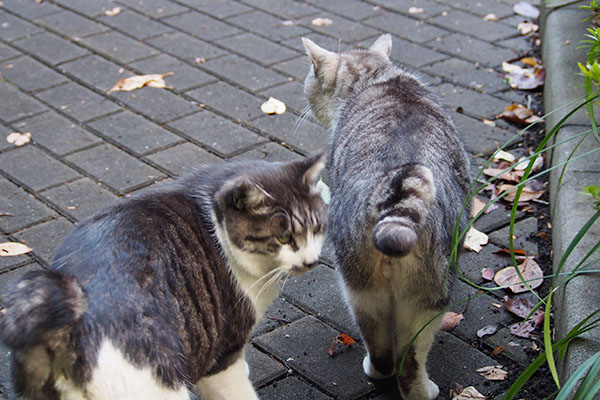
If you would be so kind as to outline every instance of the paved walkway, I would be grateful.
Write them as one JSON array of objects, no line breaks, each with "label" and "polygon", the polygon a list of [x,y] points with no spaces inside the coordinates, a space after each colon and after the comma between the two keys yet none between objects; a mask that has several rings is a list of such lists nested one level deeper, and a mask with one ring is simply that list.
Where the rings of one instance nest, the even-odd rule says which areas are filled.
[{"label": "paved walkway", "polygon": [[[0,13],[0,241],[24,241],[35,250],[29,255],[0,258],[0,289],[25,271],[48,267],[62,239],[78,220],[103,206],[178,175],[202,163],[217,163],[240,159],[290,160],[323,150],[327,131],[313,123],[294,126],[306,103],[302,83],[309,64],[303,53],[300,37],[305,36],[330,49],[369,45],[383,32],[393,33],[392,58],[421,70],[447,105],[473,157],[474,173],[488,155],[518,130],[501,120],[493,127],[482,123],[482,118],[491,119],[512,102],[528,103],[528,93],[509,90],[500,72],[500,64],[530,51],[530,39],[520,36],[516,26],[525,19],[512,13],[513,0],[336,0],[318,1],[270,0],[46,0],[3,0]],[[361,371],[363,349],[358,345],[335,347],[333,359],[327,352],[340,332],[359,338],[338,290],[334,269],[325,253],[323,265],[305,276],[289,279],[269,313],[257,329],[247,351],[253,380],[262,399],[398,399],[393,382],[370,383]],[[458,282],[453,294],[455,301],[473,296],[467,307],[459,306],[466,319],[451,332],[440,332],[431,353],[429,373],[440,386],[442,399],[457,385],[472,386],[493,398],[506,390],[506,382],[487,381],[474,371],[487,365],[503,365],[512,381],[522,369],[535,341],[510,336],[507,325],[517,320],[498,306],[504,293],[476,295],[476,289]],[[509,263],[493,252],[507,245],[507,211],[501,208],[485,216],[476,226],[490,235],[491,243],[479,254],[467,253],[460,266],[469,278],[482,284],[480,270],[486,266],[497,270]],[[166,79],[172,90],[146,88],[132,92],[105,93],[121,78],[134,74],[174,72]],[[531,254],[549,254],[549,248],[532,235],[547,223],[528,213],[519,216],[516,245]],[[266,116],[259,107],[270,95],[286,102],[289,111],[279,116]],[[11,398],[7,354],[3,348],[0,360],[0,398]],[[31,142],[19,148],[3,140],[10,132],[31,132]],[[502,327],[497,334],[478,339],[477,330],[491,323]],[[331,26],[315,26],[310,22],[317,17],[332,19]],[[491,351],[501,345],[506,349],[492,358]],[[105,14],[119,5],[121,12],[111,16]],[[499,21],[483,19],[493,13]],[[523,148],[516,146],[515,154],[523,154]]]}]

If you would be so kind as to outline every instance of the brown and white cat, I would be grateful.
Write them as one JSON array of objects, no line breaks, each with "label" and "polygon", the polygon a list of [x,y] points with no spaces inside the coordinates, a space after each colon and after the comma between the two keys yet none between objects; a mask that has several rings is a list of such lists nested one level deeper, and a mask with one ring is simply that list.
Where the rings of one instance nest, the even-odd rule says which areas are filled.
[{"label": "brown and white cat", "polygon": [[0,338],[12,351],[14,387],[21,397],[33,400],[172,400],[188,400],[195,390],[205,399],[257,399],[247,374],[243,350],[253,327],[277,293],[281,276],[305,272],[316,264],[320,253],[325,223],[325,207],[315,183],[324,165],[324,157],[314,157],[288,163],[246,162],[232,163],[206,168],[174,182],[103,210],[78,225],[65,239],[49,270],[28,272],[1,295],[6,308],[0,316]]},{"label": "brown and white cat", "polygon": [[[439,389],[428,377],[425,364],[439,321],[428,324],[446,306],[448,291],[446,273],[452,245],[453,230],[457,221],[464,228],[469,210],[460,215],[470,184],[469,161],[453,123],[418,75],[407,68],[390,61],[391,35],[381,35],[369,50],[353,50],[337,53],[327,51],[304,37],[303,44],[312,62],[305,84],[305,91],[313,115],[332,132],[327,162],[331,199],[328,210],[328,237],[333,244],[336,263],[341,273],[345,295],[368,351],[363,363],[364,372],[374,380],[396,375],[399,389],[404,400],[426,400],[438,397]],[[401,358],[408,351],[402,371],[398,371]],[[409,349],[411,339],[427,324]]]}]

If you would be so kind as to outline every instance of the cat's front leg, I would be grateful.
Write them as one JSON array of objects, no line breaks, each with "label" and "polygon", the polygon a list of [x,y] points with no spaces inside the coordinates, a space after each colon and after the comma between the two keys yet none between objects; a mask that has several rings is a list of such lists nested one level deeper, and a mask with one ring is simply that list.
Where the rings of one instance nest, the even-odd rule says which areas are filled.
[{"label": "cat's front leg", "polygon": [[197,391],[203,400],[259,400],[248,376],[248,368],[244,358],[244,352],[241,350],[240,355],[236,361],[226,369],[216,374],[206,377],[200,379],[196,384]]}]

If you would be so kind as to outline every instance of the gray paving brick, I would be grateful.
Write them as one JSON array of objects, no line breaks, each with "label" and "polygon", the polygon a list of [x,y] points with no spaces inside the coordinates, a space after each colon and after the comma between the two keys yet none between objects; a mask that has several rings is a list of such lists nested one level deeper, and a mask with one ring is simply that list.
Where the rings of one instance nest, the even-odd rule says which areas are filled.
[{"label": "gray paving brick", "polygon": [[286,77],[252,62],[232,54],[217,59],[208,61],[201,66],[225,78],[253,91],[255,91],[288,81]]},{"label": "gray paving brick", "polygon": [[80,57],[88,53],[86,49],[74,44],[55,35],[47,32],[42,33],[19,40],[14,43],[17,46],[49,63],[54,65]]},{"label": "gray paving brick", "polygon": [[124,111],[119,113],[110,115],[90,123],[89,126],[134,152],[138,154],[144,154],[177,142],[183,139],[161,127],[156,125],[129,111]]},{"label": "gray paving brick", "polygon": [[114,111],[119,110],[118,106],[109,100],[74,82],[68,83],[36,94],[36,97],[52,105],[62,112],[80,121],[86,121]]},{"label": "gray paving brick", "polygon": [[291,0],[280,0],[276,2],[272,2],[268,0],[244,0],[245,3],[273,14],[279,15],[287,19],[295,19],[318,13],[320,10],[308,4],[298,2]]},{"label": "gray paving brick", "polygon": [[510,49],[513,49],[521,54],[525,54],[531,50],[531,39],[524,37],[514,37],[516,38],[511,38],[504,40],[496,42],[497,45]]},{"label": "gray paving brick", "polygon": [[481,271],[485,268],[491,268],[496,272],[502,268],[506,267],[510,262],[510,258],[494,253],[502,249],[491,243],[487,243],[479,253],[469,251],[465,251],[460,254],[458,262],[459,270],[471,281],[478,284],[487,283],[481,276]]},{"label": "gray paving brick", "polygon": [[499,329],[494,335],[486,336],[483,339],[484,342],[495,349],[500,346],[505,347],[501,354],[523,365],[528,365],[530,361],[528,353],[532,350],[532,341],[520,338],[514,335],[510,334],[509,327]]},{"label": "gray paving brick", "polygon": [[382,11],[373,5],[356,0],[329,0],[325,2],[321,1],[314,1],[312,2],[314,6],[328,10],[334,13],[339,14],[354,20],[360,20],[380,14]]},{"label": "gray paving brick", "polygon": [[26,145],[0,154],[0,164],[5,172],[20,182],[34,190],[39,190],[74,179],[80,175],[77,172],[49,156],[42,151],[31,145]]},{"label": "gray paving brick", "polygon": [[128,37],[118,32],[112,31],[82,38],[82,42],[99,52],[104,54],[122,63],[126,63],[154,55],[159,53],[157,50]]},{"label": "gray paving brick", "polygon": [[58,68],[79,79],[87,84],[104,92],[108,91],[112,86],[122,78],[133,75],[130,70],[96,55],[90,55],[68,63],[63,64]]},{"label": "gray paving brick", "polygon": [[145,74],[155,73],[159,72],[163,73],[168,72],[173,72],[174,74],[166,79],[167,84],[180,91],[184,91],[204,84],[217,82],[217,78],[187,64],[175,58],[165,54],[160,55],[149,58],[130,64],[131,68],[135,68]]},{"label": "gray paving brick", "polygon": [[290,145],[307,154],[313,154],[324,151],[327,143],[328,133],[326,129],[319,125],[309,122],[296,122],[297,118],[294,114],[287,112],[281,115],[265,116],[250,122],[249,124],[258,129],[264,134]]},{"label": "gray paving brick", "polygon": [[365,23],[369,25],[387,32],[392,33],[401,38],[410,40],[419,43],[424,43],[450,33],[445,30],[428,24],[423,21],[397,14],[386,14],[365,20]]},{"label": "gray paving brick", "polygon": [[[534,256],[538,254],[538,249],[536,241],[529,237],[531,235],[535,235],[538,231],[538,223],[537,219],[533,217],[530,217],[526,219],[515,223],[514,230],[514,247],[525,251],[528,256]],[[509,227],[504,228],[493,232],[488,235],[491,242],[504,247],[505,248],[509,248]]]},{"label": "gray paving brick", "polygon": [[61,8],[55,5],[48,2],[33,2],[29,0],[12,0],[10,1],[5,1],[1,8],[3,8],[19,15],[26,18],[35,18],[50,14],[55,13],[61,10]]},{"label": "gray paving brick", "polygon": [[158,22],[154,21],[147,17],[133,11],[125,10],[116,15],[110,16],[103,16],[97,19],[106,24],[126,33],[131,36],[137,39],[143,39],[171,31],[172,31],[172,28]]},{"label": "gray paving brick", "polygon": [[154,88],[145,87],[135,91],[134,93],[126,92],[115,92],[110,95],[120,101],[125,103],[134,110],[161,124],[179,117],[197,112],[200,109],[198,105],[188,101],[167,90]]},{"label": "gray paving brick", "polygon": [[205,40],[213,40],[236,34],[240,32],[239,29],[224,23],[216,19],[200,13],[192,11],[192,12],[182,14],[170,17],[164,18],[163,21],[172,26]]},{"label": "gray paving brick", "polygon": [[14,232],[25,226],[30,225],[48,217],[53,214],[52,210],[25,191],[4,178],[0,176],[0,213],[4,214],[0,218],[0,231],[7,233]]},{"label": "gray paving brick", "polygon": [[[12,271],[4,272],[0,274],[0,293],[5,293],[6,288],[11,284],[19,277],[26,272],[32,270],[40,270],[43,268],[37,263],[31,263],[27,265]],[[0,371],[0,382],[6,383],[5,379],[9,377],[11,373],[6,373],[8,370],[8,365],[2,363]],[[7,350],[4,345],[0,345],[0,351],[2,354],[2,359],[6,361],[7,355]],[[4,308],[4,304],[0,304],[1,307]]]},{"label": "gray paving brick", "polygon": [[487,68],[477,66],[473,63],[453,58],[422,68],[424,71],[434,75],[438,75],[452,82],[458,83],[470,88],[478,88],[485,93],[493,93],[505,88],[506,84],[502,75],[495,71]]},{"label": "gray paving brick", "polygon": [[442,0],[442,2],[446,2],[452,6],[477,15],[481,17],[490,14],[494,14],[499,18],[503,18],[507,16],[514,15],[511,4],[496,0],[485,0],[474,2],[467,0]]},{"label": "gray paving brick", "polygon": [[435,17],[430,22],[452,31],[456,31],[468,34],[472,34],[477,31],[477,36],[482,39],[492,42],[508,38],[509,37],[515,35],[515,30],[509,26],[496,21],[485,21],[482,17],[471,14],[461,10],[452,10],[446,14]]},{"label": "gray paving brick", "polygon": [[252,336],[255,337],[271,331],[283,325],[288,324],[305,316],[306,314],[282,298],[278,296],[269,307],[263,317],[258,323],[253,330]]},{"label": "gray paving brick", "polygon": [[0,37],[6,41],[10,41],[31,35],[42,31],[42,29],[28,22],[7,13],[0,12]]},{"label": "gray paving brick", "polygon": [[26,119],[18,124],[20,131],[29,131],[32,135],[32,140],[54,153],[60,156],[68,153],[91,145],[101,140],[72,122],[52,111]]},{"label": "gray paving brick", "polygon": [[303,82],[309,70],[311,63],[308,57],[302,54],[302,56],[286,61],[276,64],[271,67],[288,75],[292,76],[297,80]]},{"label": "gray paving brick", "polygon": [[515,143],[521,140],[520,138],[515,138],[513,133],[497,127],[492,127],[485,124],[481,120],[472,118],[459,113],[453,112],[451,116],[455,123],[459,134],[463,141],[466,149],[473,154],[483,154],[488,157],[496,150],[507,142],[511,141]]},{"label": "gray paving brick", "polygon": [[26,244],[33,249],[33,253],[49,264],[51,263],[58,250],[58,249],[64,238],[72,229],[74,225],[66,219],[62,217],[58,217],[47,222],[33,226],[17,233],[14,236],[19,240]]},{"label": "gray paving brick", "polygon": [[0,103],[0,119],[8,122],[34,114],[45,110],[46,108],[43,104],[29,96],[21,92],[6,82],[0,81],[0,97],[2,100]]},{"label": "gray paving brick", "polygon": [[441,53],[415,43],[403,39],[393,38],[392,52],[390,58],[394,61],[400,62],[410,66],[419,68],[425,65],[445,59],[447,56]]},{"label": "gray paving brick", "polygon": [[282,364],[268,355],[259,351],[255,348],[249,345],[245,348],[246,356],[246,362],[248,363],[250,370],[250,379],[255,387],[263,385],[271,381],[287,374],[287,368]]},{"label": "gray paving brick", "polygon": [[353,321],[344,299],[339,283],[337,272],[330,268],[319,264],[314,270],[299,276],[293,276],[288,279],[282,292],[282,296],[293,304],[300,308],[320,317],[329,323],[337,327],[352,336],[359,337],[359,332]]},{"label": "gray paving brick", "polygon": [[298,113],[300,113],[309,105],[304,94],[304,86],[303,81],[290,81],[290,82],[270,88],[261,93],[262,94],[267,97],[274,97],[284,102],[288,110],[294,110]]},{"label": "gray paving brick", "polygon": [[227,19],[228,21],[260,35],[266,36],[277,41],[310,33],[310,30],[307,29],[296,24],[289,24],[285,18],[277,17],[259,10],[248,13]]},{"label": "gray paving brick", "polygon": [[[458,112],[457,110],[465,114],[480,119],[485,118],[492,120],[506,108],[507,102],[492,96],[449,83],[444,83],[433,88],[434,91],[448,110]],[[496,122],[501,125],[501,120]]]},{"label": "gray paving brick", "polygon": [[400,2],[396,0],[374,0],[373,3],[386,8],[387,9],[407,14],[410,7],[420,8],[423,9],[423,13],[417,13],[411,14],[411,17],[421,19],[426,19],[441,14],[445,11],[449,11],[453,8],[449,6],[433,0],[414,0],[402,1]]},{"label": "gray paving brick", "polygon": [[148,156],[147,158],[164,168],[176,176],[180,176],[197,168],[203,165],[210,165],[223,162],[223,160],[194,144],[187,142]]},{"label": "gray paving brick", "polygon": [[241,34],[216,41],[216,43],[232,50],[233,52],[241,54],[263,65],[267,65],[292,58],[298,55],[298,52],[258,36],[252,33],[243,33]]},{"label": "gray paving brick", "polygon": [[184,33],[178,32],[171,32],[148,40],[147,42],[167,53],[178,57],[191,63],[195,63],[197,58],[207,60],[227,54],[224,50]]},{"label": "gray paving brick", "polygon": [[64,10],[59,13],[44,16],[34,21],[52,30],[54,30],[64,35],[71,37],[75,40],[90,35],[106,31],[110,29],[87,18],[81,16],[71,11]]},{"label": "gray paving brick", "polygon": [[215,17],[221,19],[248,12],[253,10],[253,9],[237,1],[229,0],[221,0],[217,2],[209,0],[181,0],[181,3],[185,4],[192,8],[196,9]]},{"label": "gray paving brick", "polygon": [[232,160],[247,160],[258,159],[268,161],[281,161],[286,162],[301,158],[302,156],[277,143],[270,142],[257,147],[233,157]]},{"label": "gray paving brick", "polygon": [[0,61],[2,61],[19,56],[21,53],[11,47],[8,46],[4,44],[0,43]]},{"label": "gray paving brick", "polygon": [[315,16],[306,17],[302,21],[304,25],[315,31],[331,36],[342,38],[348,42],[363,40],[381,33],[381,31],[374,29],[373,25],[367,26],[363,24],[355,22],[349,19],[327,12],[319,12],[318,17],[323,18],[328,18],[332,20],[332,24],[327,26],[315,26],[310,23]]},{"label": "gray paving brick", "polygon": [[329,348],[340,333],[311,316],[309,316],[254,339],[256,345],[274,355],[299,374],[306,377],[337,397],[347,399],[355,398],[371,391],[375,388],[367,379],[362,369],[362,361],[365,351],[356,344],[343,348],[341,344],[336,350],[333,358],[328,355]]},{"label": "gray paving brick", "polygon": [[31,91],[40,90],[51,87],[66,81],[66,77],[54,71],[28,56],[23,56],[4,62],[0,67],[0,73],[1,77],[27,91]]},{"label": "gray paving brick", "polygon": [[196,140],[225,157],[229,156],[232,153],[266,141],[267,139],[224,118],[212,113],[206,111],[191,115],[170,123],[169,126]]},{"label": "gray paving brick", "polygon": [[94,17],[102,14],[108,10],[112,10],[116,5],[110,0],[88,0],[84,1],[78,0],[58,0],[57,2],[65,7],[83,14],[89,17]]},{"label": "gray paving brick", "polygon": [[88,178],[82,178],[44,191],[40,194],[44,197],[60,207],[63,211],[71,216],[76,220],[80,220],[90,215],[94,212],[106,206],[114,204],[118,201],[118,197],[97,183]]},{"label": "gray paving brick", "polygon": [[449,53],[457,57],[471,61],[480,63],[485,66],[498,67],[505,61],[509,61],[517,56],[517,52],[513,50],[497,46],[487,41],[480,40],[460,33],[455,33],[444,37],[439,40],[433,40],[427,44],[440,51]]},{"label": "gray paving brick", "polygon": [[15,130],[11,129],[10,129],[2,125],[0,125],[0,151],[1,151],[8,148],[17,147],[13,144],[11,144],[7,142],[4,138],[5,138]]},{"label": "gray paving brick", "polygon": [[251,95],[224,82],[219,82],[214,84],[191,91],[186,93],[198,101],[242,121],[248,120],[264,114],[259,109],[264,100]]},{"label": "gray paving brick", "polygon": [[170,1],[158,0],[146,0],[142,1],[138,0],[119,0],[119,3],[126,5],[130,8],[134,9],[147,15],[156,18],[161,18],[187,11],[188,9]]},{"label": "gray paving brick", "polygon": [[163,173],[145,164],[133,157],[111,145],[103,144],[90,149],[75,153],[66,157],[67,160],[77,166],[103,183],[117,191],[123,193],[136,187],[166,177]]},{"label": "gray paving brick", "polygon": [[319,391],[298,378],[291,376],[266,387],[258,391],[258,394],[262,400],[279,400],[300,399],[323,400],[332,399],[332,398]]}]

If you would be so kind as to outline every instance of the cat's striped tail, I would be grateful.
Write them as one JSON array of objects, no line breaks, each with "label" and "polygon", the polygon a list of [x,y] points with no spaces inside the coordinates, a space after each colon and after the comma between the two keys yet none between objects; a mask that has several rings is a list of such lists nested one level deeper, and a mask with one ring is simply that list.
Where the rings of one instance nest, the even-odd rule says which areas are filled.
[{"label": "cat's striped tail", "polygon": [[30,271],[14,282],[10,286],[2,296],[2,302],[6,307],[0,315],[0,339],[8,346],[15,349],[30,348],[44,341],[48,341],[58,330],[71,327],[81,316],[87,305],[86,297],[79,283],[73,278],[56,271],[47,271]]},{"label": "cat's striped tail", "polygon": [[377,221],[373,230],[372,239],[376,248],[386,255],[400,257],[409,254],[416,244],[424,222],[429,212],[430,206],[435,197],[436,192],[433,179],[433,175],[430,169],[423,165],[414,163],[404,165],[388,174],[374,194],[378,215]]}]

